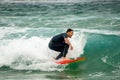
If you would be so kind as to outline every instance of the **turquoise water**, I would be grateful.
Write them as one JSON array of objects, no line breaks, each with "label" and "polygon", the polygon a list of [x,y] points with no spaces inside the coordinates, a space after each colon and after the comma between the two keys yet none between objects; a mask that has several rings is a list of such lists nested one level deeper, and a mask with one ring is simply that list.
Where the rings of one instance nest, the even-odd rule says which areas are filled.
[{"label": "turquoise water", "polygon": [[[9,2],[5,3],[0,3],[0,80],[57,80],[61,79],[66,80],[119,80],[120,78],[120,21],[120,1],[102,1],[82,2],[82,1],[78,3],[51,3],[25,2],[19,3],[21,2],[13,3]],[[59,53],[50,50],[47,45],[51,37],[62,32],[65,32],[68,27],[74,29],[74,35],[71,40],[70,40],[74,47],[73,51],[69,50],[69,54],[66,56],[73,58],[80,56],[88,58],[87,60],[80,62],[67,65],[61,65],[55,64],[51,59]]]}]

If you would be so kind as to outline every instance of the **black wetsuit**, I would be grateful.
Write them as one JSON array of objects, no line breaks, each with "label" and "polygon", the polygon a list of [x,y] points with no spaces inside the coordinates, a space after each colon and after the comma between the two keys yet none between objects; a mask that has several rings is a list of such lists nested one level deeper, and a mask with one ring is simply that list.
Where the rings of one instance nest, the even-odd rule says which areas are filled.
[{"label": "black wetsuit", "polygon": [[60,54],[56,57],[56,61],[57,60],[62,57],[66,57],[67,51],[68,53],[69,45],[66,43],[65,42],[64,38],[68,38],[68,37],[66,33],[62,33],[60,34],[59,34],[53,37],[49,43],[49,48],[56,51],[60,52]]}]

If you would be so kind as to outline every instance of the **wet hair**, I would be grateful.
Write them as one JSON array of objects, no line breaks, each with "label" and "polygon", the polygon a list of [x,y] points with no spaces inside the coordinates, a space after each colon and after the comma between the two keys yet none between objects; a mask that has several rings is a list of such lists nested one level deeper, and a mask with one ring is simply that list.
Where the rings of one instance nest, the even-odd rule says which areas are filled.
[{"label": "wet hair", "polygon": [[67,29],[66,33],[69,32],[73,31],[74,30],[70,28],[68,29]]}]

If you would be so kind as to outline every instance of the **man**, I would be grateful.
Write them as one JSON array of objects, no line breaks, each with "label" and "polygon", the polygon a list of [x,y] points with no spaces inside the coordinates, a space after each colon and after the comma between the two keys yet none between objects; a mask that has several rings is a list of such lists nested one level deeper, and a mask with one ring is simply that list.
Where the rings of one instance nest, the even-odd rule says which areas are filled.
[{"label": "man", "polygon": [[73,30],[71,29],[67,29],[66,33],[62,33],[57,35],[53,37],[49,43],[49,48],[56,51],[60,52],[60,53],[55,59],[57,60],[61,58],[66,59],[66,55],[68,51],[69,47],[72,51],[73,49],[73,47],[70,42],[68,38],[71,38],[73,35]]}]

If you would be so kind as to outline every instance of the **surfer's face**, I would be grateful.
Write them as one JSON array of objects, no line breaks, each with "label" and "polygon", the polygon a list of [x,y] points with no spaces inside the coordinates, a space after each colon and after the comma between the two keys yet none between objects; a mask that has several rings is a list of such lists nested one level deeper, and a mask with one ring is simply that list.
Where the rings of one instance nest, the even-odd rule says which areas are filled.
[{"label": "surfer's face", "polygon": [[73,35],[73,31],[71,31],[67,33],[69,35],[67,36],[71,38]]}]

